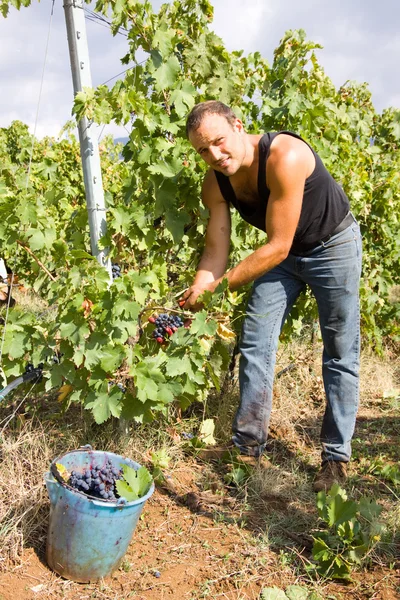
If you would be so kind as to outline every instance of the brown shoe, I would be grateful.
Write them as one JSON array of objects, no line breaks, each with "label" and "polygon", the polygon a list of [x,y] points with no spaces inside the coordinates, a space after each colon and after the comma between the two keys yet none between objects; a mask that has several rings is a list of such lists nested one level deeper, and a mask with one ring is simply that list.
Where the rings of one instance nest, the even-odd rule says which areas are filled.
[{"label": "brown shoe", "polygon": [[257,467],[265,468],[271,465],[266,456],[262,455],[258,457],[248,455],[240,454],[240,450],[233,444],[228,444],[224,446],[211,446],[203,448],[197,450],[196,456],[202,460],[208,461],[217,460],[222,460],[225,462],[235,462],[250,466],[251,467]]},{"label": "brown shoe", "polygon": [[347,463],[339,461],[324,461],[318,473],[316,474],[313,485],[313,491],[316,492],[325,491],[325,492],[329,491],[333,484],[336,483],[340,485],[344,484],[347,478]]}]

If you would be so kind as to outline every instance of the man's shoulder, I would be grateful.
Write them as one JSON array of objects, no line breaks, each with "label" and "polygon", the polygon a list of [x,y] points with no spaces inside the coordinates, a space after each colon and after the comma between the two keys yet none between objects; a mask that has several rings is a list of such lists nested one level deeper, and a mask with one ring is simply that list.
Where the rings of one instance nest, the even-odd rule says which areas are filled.
[{"label": "man's shoulder", "polygon": [[203,191],[207,190],[211,191],[215,189],[219,189],[219,187],[215,170],[211,168],[209,168],[204,177],[202,187]]},{"label": "man's shoulder", "polygon": [[208,205],[221,202],[225,202],[220,189],[214,169],[210,168],[207,172],[204,178],[202,188],[202,198],[204,203]]},{"label": "man's shoulder", "polygon": [[214,182],[216,181],[215,170],[210,167],[207,171],[204,177],[204,182]]},{"label": "man's shoulder", "polygon": [[305,146],[307,147],[307,143],[299,136],[288,131],[278,131],[280,132],[275,132],[271,144],[271,151],[275,149],[298,148]]},{"label": "man's shoulder", "polygon": [[312,173],[315,167],[315,157],[314,152],[307,142],[301,138],[286,134],[286,132],[279,132],[283,135],[276,135],[271,144],[268,165],[268,169],[283,169],[289,171],[296,168],[305,169],[308,174]]},{"label": "man's shoulder", "polygon": [[314,154],[314,153],[310,145],[306,141],[299,137],[296,137],[288,132],[279,132],[272,141],[270,148],[270,158],[273,160],[278,160],[283,159],[289,155],[293,158],[310,160],[310,155]]}]

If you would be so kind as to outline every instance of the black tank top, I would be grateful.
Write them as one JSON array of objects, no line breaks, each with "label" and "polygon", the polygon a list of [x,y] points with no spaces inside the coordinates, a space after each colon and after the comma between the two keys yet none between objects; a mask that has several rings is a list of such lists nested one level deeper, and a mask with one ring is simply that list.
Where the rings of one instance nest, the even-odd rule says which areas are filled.
[{"label": "black tank top", "polygon": [[[319,241],[332,233],[340,222],[344,219],[350,208],[349,201],[343,190],[328,172],[320,158],[312,148],[307,144],[313,153],[316,163],[315,168],[311,175],[306,179],[301,212],[293,243],[290,251],[294,253],[304,251],[316,245]],[[222,194],[225,200],[233,205],[245,221],[265,232],[266,228],[266,211],[270,192],[266,184],[266,162],[268,158],[271,144],[275,137],[280,134],[287,134],[304,141],[299,135],[288,131],[265,133],[259,141],[258,193],[259,201],[255,208],[251,207],[237,199],[232,186],[228,177],[217,171],[214,171]]]}]

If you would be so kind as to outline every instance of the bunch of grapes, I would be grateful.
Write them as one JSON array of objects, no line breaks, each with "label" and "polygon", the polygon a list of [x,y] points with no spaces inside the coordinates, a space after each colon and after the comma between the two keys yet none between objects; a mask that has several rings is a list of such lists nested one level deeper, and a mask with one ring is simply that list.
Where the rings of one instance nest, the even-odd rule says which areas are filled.
[{"label": "bunch of grapes", "polygon": [[72,471],[68,483],[71,487],[88,495],[96,497],[100,499],[107,500],[116,501],[116,492],[115,481],[122,478],[123,470],[115,468],[109,459],[104,466],[96,465],[86,469],[81,473],[77,471]]},{"label": "bunch of grapes", "polygon": [[124,393],[126,392],[126,387],[121,383],[117,383],[116,381],[112,380],[111,379],[108,383],[109,387],[110,388],[115,385]]},{"label": "bunch of grapes", "polygon": [[121,276],[121,267],[117,264],[112,264],[112,276],[113,280]]},{"label": "bunch of grapes", "polygon": [[61,359],[65,355],[57,350],[55,350],[52,357],[52,363],[55,364],[59,364],[61,363]]},{"label": "bunch of grapes", "polygon": [[179,327],[184,326],[184,323],[180,317],[176,315],[166,314],[168,313],[163,313],[157,316],[152,316],[148,318],[149,322],[154,324],[155,328],[152,335],[156,340],[160,344],[164,342],[176,332]]},{"label": "bunch of grapes", "polygon": [[35,370],[33,363],[28,362],[26,365],[25,369],[25,373],[30,373],[36,370],[44,369],[43,368],[44,364],[43,363],[39,363]]}]

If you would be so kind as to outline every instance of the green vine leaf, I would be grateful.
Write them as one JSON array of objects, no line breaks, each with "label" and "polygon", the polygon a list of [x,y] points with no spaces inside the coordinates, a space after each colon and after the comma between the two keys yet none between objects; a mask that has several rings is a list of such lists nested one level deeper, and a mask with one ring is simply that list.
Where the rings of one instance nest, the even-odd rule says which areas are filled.
[{"label": "green vine leaf", "polygon": [[260,595],[261,600],[287,600],[287,596],[286,596],[285,592],[274,586],[274,587],[263,588],[261,592],[261,597]]},{"label": "green vine leaf", "polygon": [[[230,295],[224,282],[215,294],[204,293],[204,310],[194,315],[189,329],[180,328],[163,347],[155,342],[148,326],[137,321],[145,305],[175,307],[177,295],[191,284],[202,251],[208,214],[200,200],[205,168],[185,137],[185,116],[198,101],[215,98],[232,106],[249,133],[289,130],[297,132],[310,143],[348,195],[363,233],[363,277],[360,297],[363,341],[378,351],[386,340],[400,340],[400,304],[398,300],[400,185],[399,173],[400,111],[392,107],[379,114],[373,106],[368,85],[348,82],[337,89],[321,65],[319,45],[309,40],[303,30],[286,32],[275,50],[272,65],[259,53],[229,52],[211,29],[212,7],[207,0],[169,3],[156,12],[150,2],[97,0],[96,11],[112,20],[113,35],[123,26],[128,32],[129,47],[122,60],[125,65],[135,64],[137,55],[144,53],[147,61],[128,69],[110,89],[107,85],[85,89],[75,97],[74,114],[105,124],[112,121],[126,125],[130,133],[126,145],[116,145],[111,136],[102,138],[100,145],[103,184],[107,202],[107,233],[101,240],[102,247],[108,247],[111,261],[119,266],[122,274],[110,284],[108,272],[92,256],[79,144],[73,133],[73,124],[66,124],[63,139],[33,139],[26,124],[16,121],[0,129],[0,253],[26,288],[36,295],[42,311],[11,307],[5,333],[2,368],[6,378],[23,373],[27,361],[46,362],[43,386],[48,391],[66,384],[74,385],[67,402],[81,402],[99,422],[118,415],[141,422],[151,421],[158,412],[167,413],[172,402],[186,408],[194,401],[204,401],[212,388],[218,390],[245,313],[247,289]],[[369,541],[379,537],[378,510],[371,502],[354,503],[338,491],[334,498],[322,495],[318,508],[338,543],[349,542],[353,554],[346,560],[355,560],[362,546],[361,531]],[[234,265],[266,242],[266,235],[247,225],[233,212],[230,263]],[[317,309],[314,298],[308,292],[299,298],[282,332],[283,341],[304,334],[304,326],[316,321]],[[377,474],[398,485],[399,474],[392,464]],[[24,7],[30,0],[0,0],[0,10],[7,15],[9,6]],[[122,381],[127,392],[108,387],[108,381]],[[332,573],[337,557],[327,555],[325,565]],[[31,178],[26,188],[26,172],[32,146]],[[220,313],[226,316],[217,333],[218,323],[210,316]],[[53,351],[63,356],[60,364],[52,364]],[[371,523],[366,534],[363,520]],[[321,532],[319,538],[329,544]]]},{"label": "green vine leaf", "polygon": [[177,79],[179,73],[181,69],[179,62],[176,56],[170,56],[165,62],[163,61],[158,67],[155,63],[159,62],[153,59],[153,63],[156,68],[150,70],[155,80],[155,87],[157,91],[162,91],[169,88],[173,87]]},{"label": "green vine leaf", "polygon": [[119,480],[116,481],[116,486],[119,496],[125,498],[128,502],[136,500],[146,495],[150,489],[153,479],[146,467],[142,466],[136,469],[123,464],[123,481]]}]

